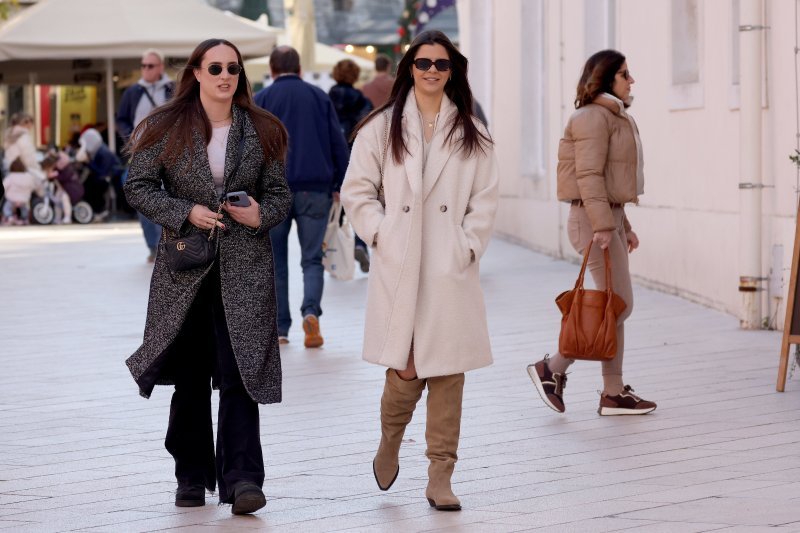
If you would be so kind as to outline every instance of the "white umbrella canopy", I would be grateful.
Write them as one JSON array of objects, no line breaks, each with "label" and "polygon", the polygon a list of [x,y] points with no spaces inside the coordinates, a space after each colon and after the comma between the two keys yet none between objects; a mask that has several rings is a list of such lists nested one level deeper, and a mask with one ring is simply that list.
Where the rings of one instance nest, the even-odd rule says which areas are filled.
[{"label": "white umbrella canopy", "polygon": [[34,6],[29,8],[0,28],[0,83],[105,84],[110,147],[114,149],[115,141],[113,82],[113,62],[128,69],[134,68],[145,49],[157,48],[170,58],[187,58],[199,43],[209,38],[222,38],[233,42],[244,56],[259,56],[269,52],[276,44],[276,33],[268,28],[258,27],[229,16],[199,0],[41,0]]},{"label": "white umbrella canopy", "polygon": [[299,53],[302,69],[306,71],[312,71],[316,62],[315,58],[316,28],[313,0],[284,0],[284,5],[288,15],[286,21],[287,32],[291,46]]},{"label": "white umbrella canopy", "polygon": [[[308,72],[330,72],[333,68],[335,64],[344,59],[351,59],[359,66],[362,72],[362,77],[369,77],[374,71],[374,62],[364,58],[350,54],[337,48],[320,43],[315,43],[315,64]],[[269,72],[269,55],[251,59],[244,61],[248,77],[252,83],[263,79]],[[284,32],[278,35],[278,45],[290,44],[289,38]]]},{"label": "white umbrella canopy", "polygon": [[208,38],[224,38],[234,43],[245,56],[260,56],[274,48],[276,38],[272,30],[245,23],[218,10],[199,0],[42,0],[0,28],[0,61],[15,60],[40,60],[91,58],[138,58],[143,50],[151,47],[158,48],[170,57],[187,57],[197,44]]}]

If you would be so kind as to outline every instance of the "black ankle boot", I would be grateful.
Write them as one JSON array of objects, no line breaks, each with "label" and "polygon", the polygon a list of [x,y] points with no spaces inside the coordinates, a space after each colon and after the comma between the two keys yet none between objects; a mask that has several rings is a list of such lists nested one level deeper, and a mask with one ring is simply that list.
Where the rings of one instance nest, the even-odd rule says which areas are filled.
[{"label": "black ankle boot", "polygon": [[180,483],[180,481],[176,492],[175,505],[179,507],[190,507],[205,506],[205,488],[203,484]]},{"label": "black ankle boot", "polygon": [[237,482],[233,488],[234,498],[232,509],[232,514],[239,515],[253,513],[266,505],[266,499],[261,489],[257,484],[250,482]]}]

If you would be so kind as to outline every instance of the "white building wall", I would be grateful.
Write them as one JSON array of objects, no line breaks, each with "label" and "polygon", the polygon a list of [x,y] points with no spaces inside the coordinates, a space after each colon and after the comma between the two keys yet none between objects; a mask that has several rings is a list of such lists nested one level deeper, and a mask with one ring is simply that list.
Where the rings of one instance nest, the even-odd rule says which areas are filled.
[{"label": "white building wall", "polygon": [[[625,54],[635,82],[632,112],[641,130],[645,156],[645,192],[639,206],[629,206],[626,211],[643,244],[631,257],[631,269],[638,281],[735,314],[739,308],[739,138],[738,93],[733,10],[740,0],[494,0],[491,5],[489,36],[473,30],[462,47],[478,46],[493,59],[472,66],[471,79],[483,82],[482,94],[492,94],[489,105],[501,177],[501,201],[497,224],[497,233],[532,248],[557,256],[578,259],[568,242],[565,227],[568,205],[556,201],[557,144],[573,105],[577,80],[588,53],[607,43]],[[795,1],[764,0],[766,19],[764,86],[763,181],[770,186],[763,191],[763,273],[786,277],[778,281],[779,295],[764,282],[763,313],[781,324],[793,244],[797,201],[795,170],[788,157],[795,147]],[[543,154],[541,173],[531,171],[531,158],[539,149]],[[541,110],[528,99],[538,86],[543,92]],[[697,77],[691,75],[688,55],[695,44]],[[532,147],[537,124],[543,126],[540,146]],[[696,8],[695,31],[684,19]],[[542,57],[543,66],[535,69],[536,57]],[[681,35],[682,41],[673,45],[673,35]],[[541,7],[541,18],[530,15]]]}]

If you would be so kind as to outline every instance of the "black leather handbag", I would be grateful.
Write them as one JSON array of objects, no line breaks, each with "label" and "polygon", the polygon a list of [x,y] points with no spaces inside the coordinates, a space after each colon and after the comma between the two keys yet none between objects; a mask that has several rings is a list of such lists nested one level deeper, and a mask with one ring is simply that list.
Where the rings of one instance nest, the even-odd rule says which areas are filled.
[{"label": "black leather handbag", "polygon": [[165,240],[165,245],[166,259],[169,267],[173,272],[184,271],[207,266],[214,260],[215,254],[215,243],[213,239],[213,230],[208,236],[203,233],[192,233],[185,237]]},{"label": "black leather handbag", "polygon": [[[175,272],[184,271],[205,267],[212,263],[216,254],[216,244],[213,238],[218,227],[215,225],[207,236],[205,233],[192,233],[184,237],[172,238],[165,239],[166,260],[171,271]],[[238,171],[244,146],[244,133],[242,132],[239,143],[236,163],[231,176],[235,175]],[[217,213],[218,216],[222,212],[223,193]]]}]

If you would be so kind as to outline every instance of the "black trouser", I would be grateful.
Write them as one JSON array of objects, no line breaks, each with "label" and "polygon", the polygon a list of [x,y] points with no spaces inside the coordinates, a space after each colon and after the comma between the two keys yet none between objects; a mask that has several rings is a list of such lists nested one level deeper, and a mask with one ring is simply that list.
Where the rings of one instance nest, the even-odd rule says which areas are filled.
[{"label": "black trouser", "polygon": [[[215,265],[204,280],[178,337],[171,350],[169,364],[175,382],[165,446],[175,460],[175,474],[179,483],[202,484],[213,491],[215,476],[218,481],[220,502],[232,504],[234,484],[240,481],[250,481],[262,487],[264,479],[264,467],[260,438],[258,404],[251,399],[244,387],[231,345],[222,302],[218,267]],[[211,382],[212,376],[220,391],[216,455],[216,462],[214,456],[211,408]]]}]

